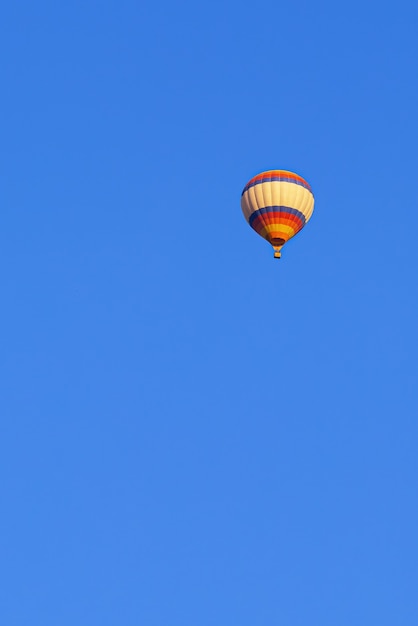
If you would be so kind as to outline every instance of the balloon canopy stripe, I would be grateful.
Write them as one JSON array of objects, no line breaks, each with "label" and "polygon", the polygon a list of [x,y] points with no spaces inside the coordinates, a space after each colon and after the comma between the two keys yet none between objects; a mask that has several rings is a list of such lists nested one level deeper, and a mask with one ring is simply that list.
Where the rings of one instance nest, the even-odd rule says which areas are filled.
[{"label": "balloon canopy stripe", "polygon": [[278,219],[270,222],[266,222],[259,218],[253,222],[252,227],[258,234],[262,230],[270,227],[274,227],[273,231],[279,229],[283,226],[290,227],[295,233],[300,231],[303,227],[300,223],[296,223],[292,220],[280,220]]},{"label": "balloon canopy stripe", "polygon": [[248,219],[250,226],[253,226],[253,222],[258,218],[263,215],[270,214],[274,221],[279,221],[282,219],[288,219],[292,216],[295,216],[297,222],[301,224],[301,229],[305,224],[306,220],[305,216],[301,212],[296,209],[291,207],[281,206],[266,206],[268,207],[263,207],[253,212]]},{"label": "balloon canopy stripe", "polygon": [[249,189],[254,186],[260,184],[267,182],[284,182],[293,183],[301,186],[305,188],[312,193],[310,185],[301,177],[297,175],[290,172],[279,170],[274,170],[257,175],[251,179],[243,189],[242,195]]}]

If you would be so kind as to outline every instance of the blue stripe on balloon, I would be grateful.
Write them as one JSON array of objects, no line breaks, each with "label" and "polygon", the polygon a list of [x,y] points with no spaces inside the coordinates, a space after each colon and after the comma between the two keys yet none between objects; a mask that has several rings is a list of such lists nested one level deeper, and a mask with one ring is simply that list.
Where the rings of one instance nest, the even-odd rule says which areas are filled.
[{"label": "blue stripe on balloon", "polygon": [[248,183],[244,188],[242,195],[249,189],[254,186],[260,184],[274,182],[286,182],[295,184],[303,187],[312,193],[312,192],[308,184],[300,180],[294,178],[283,176],[271,176],[273,177],[258,180]]},{"label": "blue stripe on balloon", "polygon": [[297,216],[305,225],[306,221],[305,216],[301,212],[294,208],[285,206],[269,206],[259,209],[252,213],[248,221],[251,226],[253,222],[259,215],[270,213],[276,213],[289,214]]}]

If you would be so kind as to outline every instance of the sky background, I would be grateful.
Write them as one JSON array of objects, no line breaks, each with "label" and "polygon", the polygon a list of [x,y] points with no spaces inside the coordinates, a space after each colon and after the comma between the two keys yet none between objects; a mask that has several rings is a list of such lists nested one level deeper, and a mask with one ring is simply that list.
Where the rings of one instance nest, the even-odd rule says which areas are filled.
[{"label": "sky background", "polygon": [[[411,2],[250,2],[50,1],[6,3],[0,13],[1,98],[0,227],[1,336],[0,340],[0,622],[6,626],[307,626],[415,626],[418,622],[418,373],[417,280],[418,4]],[[272,167],[293,170],[310,182],[317,201],[312,219],[275,262],[271,247],[247,226],[240,209],[241,190],[253,175]]]}]

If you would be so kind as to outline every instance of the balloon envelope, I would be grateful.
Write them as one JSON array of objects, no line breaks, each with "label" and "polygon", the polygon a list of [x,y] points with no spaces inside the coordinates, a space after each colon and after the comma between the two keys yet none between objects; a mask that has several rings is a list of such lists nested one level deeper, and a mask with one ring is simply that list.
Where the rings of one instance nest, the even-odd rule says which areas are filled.
[{"label": "balloon envelope", "polygon": [[284,170],[270,170],[259,174],[251,179],[244,188],[241,199],[241,207],[247,221],[253,229],[273,246],[275,258],[280,258],[283,245],[300,231],[309,220],[313,212],[314,204],[314,197],[310,186],[300,175]]}]

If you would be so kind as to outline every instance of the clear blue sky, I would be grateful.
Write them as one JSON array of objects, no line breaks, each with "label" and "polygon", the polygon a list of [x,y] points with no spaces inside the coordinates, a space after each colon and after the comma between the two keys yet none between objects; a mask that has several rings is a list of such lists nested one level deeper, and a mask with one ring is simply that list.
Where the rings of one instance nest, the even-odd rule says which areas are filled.
[{"label": "clear blue sky", "polygon": [[[50,2],[8,2],[1,11],[0,41],[2,98],[0,185],[1,314],[0,469],[0,623],[5,626],[390,626],[418,625],[418,517],[417,276],[418,8],[414,2],[293,3],[104,1]],[[317,201],[313,219],[275,262],[271,248],[248,227],[240,211],[240,194],[249,177],[269,168],[292,169],[310,181]]]}]

